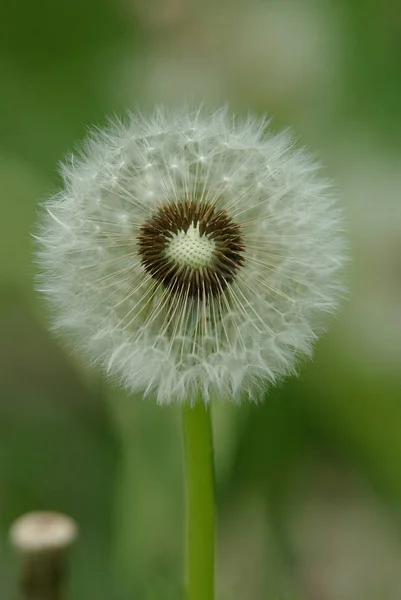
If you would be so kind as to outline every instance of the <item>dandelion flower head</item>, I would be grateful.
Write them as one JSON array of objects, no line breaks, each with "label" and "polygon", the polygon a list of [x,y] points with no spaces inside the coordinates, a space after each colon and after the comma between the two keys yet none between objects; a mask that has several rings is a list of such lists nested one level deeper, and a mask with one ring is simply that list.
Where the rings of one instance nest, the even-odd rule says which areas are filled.
[{"label": "dandelion flower head", "polygon": [[130,390],[155,396],[159,403],[180,402],[224,398],[239,402],[242,398],[257,399],[262,390],[293,371],[300,357],[311,353],[313,343],[324,328],[326,318],[337,306],[341,291],[339,276],[344,260],[341,219],[328,183],[320,177],[317,166],[303,149],[295,149],[290,134],[266,132],[266,123],[252,118],[234,119],[225,108],[217,112],[159,109],[147,117],[133,115],[90,136],[81,155],[63,166],[64,190],[45,203],[37,235],[39,242],[40,287],[53,309],[55,328],[69,338],[72,347]]}]

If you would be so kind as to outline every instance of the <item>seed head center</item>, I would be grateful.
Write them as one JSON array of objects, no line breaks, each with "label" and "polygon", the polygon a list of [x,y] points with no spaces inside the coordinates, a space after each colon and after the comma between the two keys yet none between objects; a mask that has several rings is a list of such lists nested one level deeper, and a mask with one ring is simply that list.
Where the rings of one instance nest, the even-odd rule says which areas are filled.
[{"label": "seed head center", "polygon": [[163,204],[157,208],[147,221],[142,224],[138,239],[138,251],[144,270],[155,280],[162,284],[174,294],[183,297],[201,298],[207,300],[224,292],[228,286],[235,281],[238,272],[244,264],[244,238],[241,225],[235,222],[224,208],[220,208],[214,203],[190,198]]},{"label": "seed head center", "polygon": [[165,250],[165,256],[177,265],[197,269],[208,266],[214,261],[214,252],[216,245],[215,241],[209,238],[206,234],[200,235],[200,226],[199,222],[197,224],[191,223],[186,231],[182,230],[172,234],[171,238]]}]

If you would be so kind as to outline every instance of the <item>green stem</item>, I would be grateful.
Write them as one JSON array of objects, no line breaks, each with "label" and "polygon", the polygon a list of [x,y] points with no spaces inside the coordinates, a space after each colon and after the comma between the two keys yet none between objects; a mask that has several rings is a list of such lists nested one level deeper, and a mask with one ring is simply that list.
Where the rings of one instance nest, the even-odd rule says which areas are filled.
[{"label": "green stem", "polygon": [[214,557],[215,535],[214,531],[215,513],[213,464],[213,452],[210,411],[200,400],[192,407],[186,404],[183,407],[183,418],[185,449],[187,486],[187,600],[214,600]]}]

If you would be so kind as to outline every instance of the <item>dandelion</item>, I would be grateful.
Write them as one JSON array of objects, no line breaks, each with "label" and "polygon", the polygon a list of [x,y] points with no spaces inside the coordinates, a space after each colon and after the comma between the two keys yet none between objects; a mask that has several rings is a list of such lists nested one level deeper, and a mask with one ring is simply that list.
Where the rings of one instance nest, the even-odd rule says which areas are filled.
[{"label": "dandelion", "polygon": [[38,230],[42,290],[55,310],[54,325],[80,353],[130,390],[156,396],[158,403],[205,401],[224,398],[238,402],[244,398],[257,399],[261,391],[293,371],[300,356],[311,354],[312,345],[324,327],[326,315],[335,309],[341,290],[338,274],[343,262],[341,223],[328,182],[318,176],[316,166],[304,150],[295,150],[289,134],[264,134],[265,123],[252,119],[236,122],[225,109],[215,113],[159,110],[147,119],[131,116],[126,124],[117,123],[89,139],[81,156],[70,160],[62,169],[66,189],[43,205],[46,213]]},{"label": "dandelion", "polygon": [[290,134],[265,132],[267,123],[253,118],[234,119],[226,109],[213,113],[184,110],[156,110],[149,118],[130,116],[126,123],[116,123],[90,137],[80,157],[71,159],[63,168],[64,190],[46,203],[37,236],[39,243],[40,287],[54,310],[54,328],[68,337],[73,348],[131,391],[155,397],[160,404],[181,403],[183,408],[188,481],[188,600],[213,600],[213,573],[214,507],[209,403],[216,398],[239,402],[243,399],[257,400],[267,387],[294,371],[300,357],[311,355],[313,343],[324,328],[327,316],[336,309],[342,290],[339,275],[345,259],[340,215],[328,183],[318,175],[318,168],[305,150],[295,149]]},{"label": "dandelion", "polygon": [[78,528],[76,522],[65,514],[47,511],[26,513],[13,522],[9,531],[9,537],[11,544],[21,557],[20,574],[20,584],[21,600],[59,600],[64,594],[64,589],[66,585],[66,551],[76,540],[78,536]]}]

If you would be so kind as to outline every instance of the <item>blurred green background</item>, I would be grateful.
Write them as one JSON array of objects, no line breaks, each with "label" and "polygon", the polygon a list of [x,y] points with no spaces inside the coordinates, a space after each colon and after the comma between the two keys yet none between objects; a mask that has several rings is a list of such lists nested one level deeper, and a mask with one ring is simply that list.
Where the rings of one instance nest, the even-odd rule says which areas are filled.
[{"label": "blurred green background", "polygon": [[348,274],[352,293],[328,333],[317,346],[315,361],[302,366],[301,375],[269,393],[262,406],[218,406],[214,412],[219,521],[218,566],[219,600],[399,600],[401,594],[401,9],[395,0],[204,1],[186,0],[2,0],[0,28],[0,598],[14,598],[18,562],[7,544],[7,531],[12,520],[27,510],[50,509],[65,511],[78,521],[82,535],[71,556],[70,600],[176,600],[181,598],[183,494],[180,421],[177,408],[160,408],[111,388],[74,361],[47,332],[47,314],[34,289],[33,242],[31,235],[39,203],[59,187],[58,162],[81,141],[90,126],[106,124],[106,116],[123,115],[125,110],[186,98],[215,103],[228,102],[235,111],[274,115],[274,129],[292,126],[301,142],[316,151],[333,179],[346,212],[352,259]]}]

